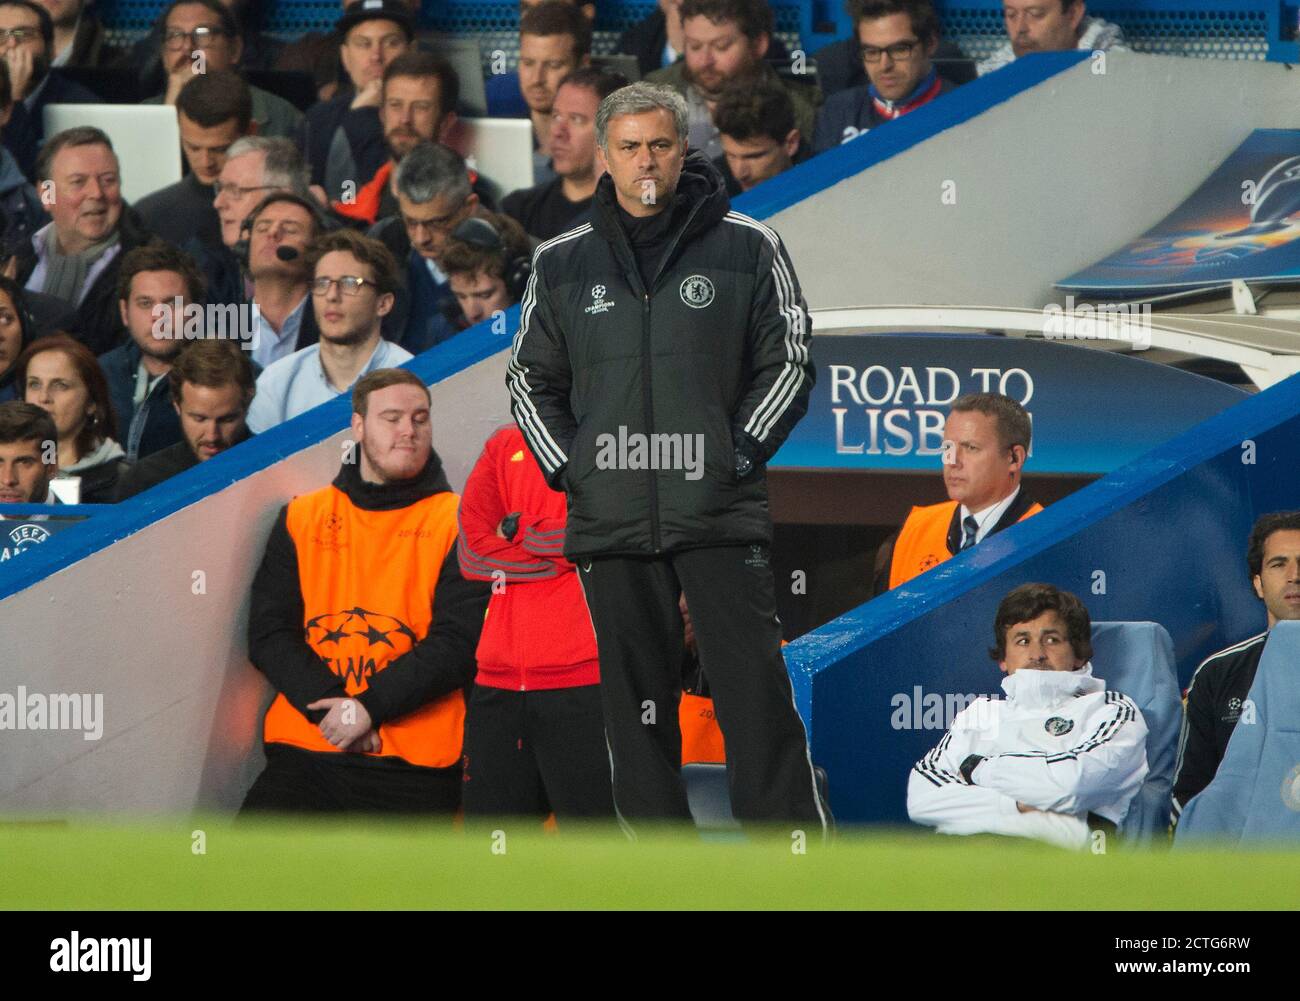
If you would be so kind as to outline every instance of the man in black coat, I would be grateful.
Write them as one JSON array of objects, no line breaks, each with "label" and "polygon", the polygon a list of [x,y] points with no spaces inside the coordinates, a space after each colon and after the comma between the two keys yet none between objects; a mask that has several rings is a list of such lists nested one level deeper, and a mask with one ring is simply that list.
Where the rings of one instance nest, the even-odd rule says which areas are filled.
[{"label": "man in black coat", "polygon": [[725,740],[733,811],[741,821],[793,822],[806,831],[823,831],[826,819],[780,646],[769,546],[772,538],[764,466],[805,412],[814,378],[808,316],[790,260],[775,232],[731,209],[721,176],[700,153],[687,156],[688,114],[685,102],[673,89],[640,82],[610,94],[597,111],[597,143],[608,175],[597,186],[591,222],[539,246],[506,376],[514,415],[550,486],[568,493],[569,513],[564,555],[577,564],[596,632],[616,806],[622,818],[690,819],[680,776],[681,735],[677,719],[685,638],[678,599],[684,592]]},{"label": "man in black coat", "polygon": [[48,206],[53,221],[34,234],[29,247],[19,253],[16,278],[27,290],[55,296],[76,310],[75,337],[98,355],[107,352],[125,340],[125,331],[117,304],[117,281],[123,255],[148,241],[150,236],[144,224],[122,198],[119,164],[108,136],[96,127],[76,127],[55,135],[46,143],[37,159],[38,187],[55,192]]}]

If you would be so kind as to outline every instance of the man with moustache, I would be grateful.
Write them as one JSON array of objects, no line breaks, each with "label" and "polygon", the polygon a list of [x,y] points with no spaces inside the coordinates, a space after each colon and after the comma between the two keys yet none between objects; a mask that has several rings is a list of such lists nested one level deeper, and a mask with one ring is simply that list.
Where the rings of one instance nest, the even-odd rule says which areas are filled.
[{"label": "man with moustache", "polygon": [[1002,12],[1009,40],[978,64],[976,70],[981,76],[1009,64],[1017,58],[1033,52],[1077,50],[1098,51],[1128,49],[1120,26],[1086,14],[1085,0],[1003,0]]},{"label": "man with moustache", "polygon": [[[402,369],[379,368],[360,378],[352,392],[352,433],[358,449],[346,457],[333,484],[290,501],[277,517],[253,584],[249,624],[249,658],[277,691],[262,725],[267,765],[246,796],[241,812],[441,814],[448,822],[461,803],[462,739],[466,707],[464,692],[476,671],[475,655],[490,586],[463,578],[456,558],[459,498],[452,492],[432,443],[429,390],[417,376]],[[317,274],[334,280],[339,270],[360,270],[360,262],[340,260],[352,251],[322,248]],[[347,231],[328,237],[365,239]],[[336,284],[327,299],[337,305]]]},{"label": "man with moustache", "polygon": [[372,177],[347,196],[332,203],[332,210],[345,218],[371,225],[380,219],[396,215],[399,207],[391,188],[393,171],[404,156],[422,142],[441,142],[455,125],[457,117],[454,109],[459,98],[459,83],[455,70],[444,60],[420,49],[412,49],[394,59],[384,73],[379,113],[389,157]]},{"label": "man with moustache", "polygon": [[247,410],[255,391],[254,371],[247,355],[236,342],[228,340],[200,340],[186,344],[167,374],[170,400],[179,420],[181,440],[127,468],[117,481],[115,501],[125,500],[223,452],[250,437],[246,424]]},{"label": "man with moustache", "polygon": [[311,245],[305,259],[310,279],[311,304],[320,334],[320,341],[272,364],[259,376],[256,395],[248,412],[248,427],[258,434],[349,390],[361,377],[376,369],[398,366],[413,356],[395,343],[382,339],[381,328],[383,317],[391,311],[399,280],[396,264],[385,245],[346,228],[322,236]]}]

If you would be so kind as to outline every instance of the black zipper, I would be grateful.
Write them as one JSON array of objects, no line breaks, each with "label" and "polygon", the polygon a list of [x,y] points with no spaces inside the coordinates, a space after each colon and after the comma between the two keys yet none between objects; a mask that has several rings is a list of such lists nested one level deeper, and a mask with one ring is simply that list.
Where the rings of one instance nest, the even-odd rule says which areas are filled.
[{"label": "black zipper", "polygon": [[[653,425],[651,351],[651,297],[649,292],[644,294],[643,324],[643,399],[644,415],[647,431],[647,441],[653,441]],[[652,544],[652,551],[657,554],[661,549],[656,471],[652,468],[647,468],[649,488]]]}]

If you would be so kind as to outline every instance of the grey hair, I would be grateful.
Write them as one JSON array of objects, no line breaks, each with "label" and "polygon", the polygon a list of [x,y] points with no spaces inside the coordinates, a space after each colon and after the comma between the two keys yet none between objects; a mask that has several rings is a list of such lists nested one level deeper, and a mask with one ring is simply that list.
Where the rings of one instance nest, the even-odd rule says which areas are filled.
[{"label": "grey hair", "polygon": [[684,98],[673,87],[653,84],[642,81],[618,89],[602,100],[597,111],[595,123],[597,145],[608,153],[608,127],[611,120],[615,117],[663,109],[669,111],[673,118],[679,140],[683,145],[687,140],[689,124],[687,104]]},{"label": "grey hair", "polygon": [[226,152],[226,160],[253,153],[260,153],[264,156],[262,184],[286,190],[304,197],[309,196],[310,173],[296,145],[290,139],[279,137],[245,136],[233,142]]},{"label": "grey hair", "polygon": [[395,170],[395,184],[398,194],[417,204],[427,203],[440,196],[458,204],[468,198],[472,189],[465,161],[453,150],[439,143],[422,142],[402,157]]}]

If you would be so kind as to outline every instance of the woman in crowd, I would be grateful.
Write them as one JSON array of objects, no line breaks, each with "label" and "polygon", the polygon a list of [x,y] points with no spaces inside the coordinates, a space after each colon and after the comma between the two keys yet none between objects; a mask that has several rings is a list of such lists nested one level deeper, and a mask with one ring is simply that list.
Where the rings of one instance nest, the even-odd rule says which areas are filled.
[{"label": "woman in crowd", "polygon": [[33,336],[21,286],[11,278],[0,275],[0,402],[21,398],[16,377],[19,358],[30,342]]},{"label": "woman in crowd", "polygon": [[40,406],[51,414],[57,428],[59,472],[54,484],[76,478],[80,481],[78,503],[110,502],[113,496],[117,479],[125,465],[123,448],[115,441],[116,419],[111,406],[107,382],[94,356],[86,347],[63,333],[34,341],[18,360],[16,381],[26,401]]}]

